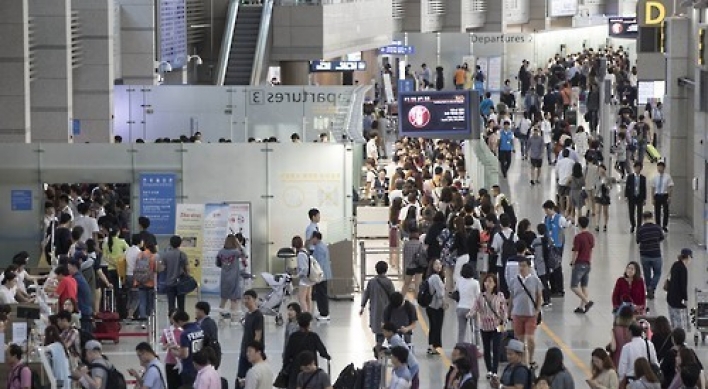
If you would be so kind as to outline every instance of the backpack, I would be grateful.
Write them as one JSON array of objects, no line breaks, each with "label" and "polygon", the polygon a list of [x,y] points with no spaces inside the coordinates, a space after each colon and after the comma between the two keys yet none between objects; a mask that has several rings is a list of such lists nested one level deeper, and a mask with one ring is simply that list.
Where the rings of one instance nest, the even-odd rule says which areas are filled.
[{"label": "backpack", "polygon": [[146,286],[149,282],[153,280],[154,276],[153,272],[150,265],[150,261],[154,255],[143,252],[138,257],[135,264],[133,272],[133,277],[134,283],[138,286]]},{"label": "backpack", "polygon": [[306,253],[308,256],[308,263],[309,261],[307,277],[310,281],[317,283],[321,282],[324,278],[324,274],[322,268],[313,256],[308,253]]},{"label": "backpack", "polygon": [[421,282],[418,293],[417,298],[418,305],[424,308],[426,308],[432,303],[433,297],[430,286],[429,282],[429,278]]},{"label": "backpack", "polygon": [[507,262],[507,259],[512,257],[516,255],[516,245],[514,239],[514,233],[512,232],[508,238],[504,236],[503,232],[500,231],[499,234],[503,241],[500,255],[503,263]]},{"label": "backpack", "polygon": [[13,381],[16,380],[18,381],[21,380],[21,376],[22,370],[26,368],[30,370],[31,376],[31,389],[47,389],[51,386],[48,384],[42,386],[40,377],[37,371],[29,368],[30,367],[22,363],[22,366],[18,369],[18,373],[13,377]]},{"label": "backpack", "polygon": [[112,389],[127,389],[126,381],[124,375],[113,366],[109,368],[101,364],[90,364],[89,367],[90,369],[95,368],[99,368],[105,370],[107,373],[107,382],[111,382],[110,387]]}]

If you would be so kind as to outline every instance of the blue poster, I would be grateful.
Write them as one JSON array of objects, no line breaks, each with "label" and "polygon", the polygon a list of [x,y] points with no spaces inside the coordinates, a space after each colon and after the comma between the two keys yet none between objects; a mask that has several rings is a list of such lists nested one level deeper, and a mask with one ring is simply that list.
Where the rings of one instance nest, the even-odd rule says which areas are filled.
[{"label": "blue poster", "polygon": [[149,218],[151,223],[149,229],[153,234],[160,235],[173,235],[175,231],[176,195],[176,174],[172,173],[142,173],[140,177],[140,215]]},{"label": "blue poster", "polygon": [[32,211],[32,202],[33,202],[31,190],[11,190],[11,211]]}]

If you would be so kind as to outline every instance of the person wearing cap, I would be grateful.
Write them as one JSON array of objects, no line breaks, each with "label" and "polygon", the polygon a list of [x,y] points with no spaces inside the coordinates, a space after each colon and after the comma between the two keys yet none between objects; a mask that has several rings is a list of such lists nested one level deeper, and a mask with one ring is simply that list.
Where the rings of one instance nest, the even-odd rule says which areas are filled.
[{"label": "person wearing cap", "polygon": [[512,161],[512,153],[515,152],[514,141],[514,133],[511,129],[511,123],[509,119],[505,119],[503,123],[503,130],[500,132],[499,149],[498,157],[503,176],[506,178]]},{"label": "person wearing cap", "polygon": [[166,389],[164,376],[163,375],[163,366],[152,347],[146,342],[141,342],[136,347],[136,353],[142,367],[145,369],[142,375],[132,368],[128,369],[128,373],[136,379],[136,389]]},{"label": "person wearing cap", "polygon": [[79,382],[84,389],[105,389],[109,388],[108,383],[108,373],[113,367],[112,363],[103,357],[102,350],[102,346],[100,342],[96,340],[89,340],[84,346],[85,354],[85,358],[89,366],[82,366],[72,373],[72,377]]},{"label": "person wearing cap", "polygon": [[77,295],[76,297],[79,310],[81,314],[81,329],[88,332],[92,332],[92,323],[94,298],[94,294],[87,281],[84,277],[81,271],[81,264],[79,260],[71,258],[68,265],[68,270],[76,283],[77,291]]},{"label": "person wearing cap", "polygon": [[273,372],[266,360],[266,355],[264,349],[263,344],[257,341],[252,341],[247,347],[247,357],[252,366],[248,371],[245,378],[240,381],[245,389],[271,389],[274,381]]},{"label": "person wearing cap", "polygon": [[660,161],[657,165],[657,174],[653,178],[651,184],[652,198],[652,202],[654,206],[656,224],[662,226],[663,232],[668,232],[669,210],[669,206],[674,185],[671,175],[665,172],[665,168],[666,166],[664,161]]},{"label": "person wearing cap", "polygon": [[523,341],[515,339],[511,339],[506,346],[506,352],[508,363],[501,376],[492,376],[490,386],[495,389],[526,389],[531,388],[532,376],[530,369],[522,363],[525,349]]},{"label": "person wearing cap", "polygon": [[671,266],[669,277],[665,282],[664,288],[667,292],[667,301],[670,321],[672,328],[681,328],[688,331],[690,327],[688,319],[688,312],[687,308],[688,296],[688,266],[692,259],[692,250],[688,248],[683,248],[676,261]]}]

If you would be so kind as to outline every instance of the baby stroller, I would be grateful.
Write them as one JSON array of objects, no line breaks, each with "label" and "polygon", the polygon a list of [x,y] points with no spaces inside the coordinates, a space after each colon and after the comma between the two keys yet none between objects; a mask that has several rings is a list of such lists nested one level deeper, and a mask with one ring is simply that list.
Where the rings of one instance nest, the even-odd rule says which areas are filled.
[{"label": "baby stroller", "polygon": [[268,285],[271,287],[271,291],[263,298],[259,299],[259,309],[264,315],[271,316],[275,316],[275,322],[277,326],[283,325],[284,321],[281,309],[287,297],[291,295],[293,291],[292,282],[292,278],[288,273],[274,275],[264,271],[261,275]]}]

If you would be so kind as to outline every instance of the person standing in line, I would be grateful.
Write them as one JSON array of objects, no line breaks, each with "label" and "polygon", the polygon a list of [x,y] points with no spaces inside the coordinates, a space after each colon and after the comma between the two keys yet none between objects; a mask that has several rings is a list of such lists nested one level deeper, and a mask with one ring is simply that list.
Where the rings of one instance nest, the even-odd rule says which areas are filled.
[{"label": "person standing in line", "polygon": [[125,253],[126,265],[125,288],[128,289],[127,317],[131,319],[135,316],[136,310],[138,309],[139,297],[139,292],[137,287],[134,287],[134,280],[133,278],[136,262],[141,252],[142,241],[139,234],[133,234],[130,241],[131,245]]},{"label": "person standing in line", "polygon": [[442,262],[438,259],[430,262],[426,282],[428,282],[428,287],[433,298],[426,310],[429,319],[430,329],[428,339],[428,348],[427,353],[430,355],[440,355],[438,349],[442,347],[442,332],[444,316],[444,311],[448,308],[448,304],[445,300],[445,288]]},{"label": "person standing in line", "polygon": [[216,370],[212,364],[210,358],[212,355],[209,348],[205,348],[194,354],[193,361],[193,368],[197,371],[193,386],[194,389],[222,389],[222,384],[220,375]]},{"label": "person standing in line", "polygon": [[632,340],[624,345],[621,350],[620,359],[618,366],[618,373],[621,384],[621,388],[624,380],[624,388],[628,382],[633,380],[636,376],[634,368],[636,359],[645,358],[653,363],[658,363],[654,344],[643,338],[644,330],[638,323],[632,323],[629,327],[629,331],[632,336]]},{"label": "person standing in line", "polygon": [[641,216],[643,212],[643,208],[646,203],[647,192],[646,177],[641,174],[642,164],[637,161],[634,165],[634,174],[628,176],[626,182],[624,193],[624,197],[627,199],[629,210],[629,218],[631,226],[630,233],[634,233],[636,228],[637,221],[642,221]]},{"label": "person standing in line", "polygon": [[652,201],[654,208],[656,224],[661,226],[664,232],[668,233],[669,209],[674,183],[671,175],[665,172],[665,161],[660,161],[657,165],[657,175],[652,180],[651,189],[652,187]]},{"label": "person standing in line", "polygon": [[375,336],[376,346],[378,348],[383,344],[384,336],[380,325],[385,322],[383,318],[385,308],[389,305],[390,296],[395,292],[395,288],[392,282],[386,275],[388,268],[388,264],[383,261],[378,261],[375,266],[377,276],[367,282],[361,301],[361,307],[359,315],[363,315],[367,303],[369,303],[369,326]]},{"label": "person standing in line", "polygon": [[247,357],[252,366],[247,373],[242,386],[246,389],[271,389],[274,380],[273,376],[273,372],[266,360],[266,355],[263,346],[260,342],[254,341],[247,346]]},{"label": "person standing in line", "polygon": [[323,272],[323,277],[321,281],[313,286],[313,297],[316,303],[319,314],[316,318],[319,321],[330,321],[328,286],[328,280],[332,280],[333,276],[332,273],[330,255],[328,245],[322,239],[322,234],[318,231],[313,231],[310,241],[313,247],[313,251],[312,255],[320,266]]},{"label": "person standing in line", "polygon": [[[382,328],[384,336],[389,345],[389,349],[391,350],[399,346],[408,349],[408,346],[403,339],[397,332],[395,324],[388,322],[383,324]],[[414,352],[409,352],[406,362],[412,376],[411,385],[411,389],[418,389],[419,385],[419,373],[420,367]]]},{"label": "person standing in line", "polygon": [[136,389],[167,389],[165,386],[165,380],[163,376],[163,366],[150,344],[146,342],[141,342],[136,347],[136,353],[141,365],[145,369],[142,375],[132,368],[128,370],[129,374],[136,379]]},{"label": "person standing in line", "polygon": [[538,324],[538,316],[541,312],[543,299],[542,294],[543,287],[541,281],[535,274],[531,272],[531,260],[525,257],[518,263],[519,273],[510,286],[511,299],[510,300],[510,314],[513,321],[514,332],[518,339],[527,344],[529,365],[532,369],[537,365],[533,362],[535,347],[535,332]]},{"label": "person standing in line", "polygon": [[574,237],[573,246],[573,258],[570,263],[572,268],[571,283],[571,289],[580,299],[580,305],[576,308],[574,312],[583,314],[587,313],[595,303],[589,299],[588,290],[589,275],[591,268],[592,251],[594,247],[594,236],[587,230],[589,225],[589,218],[582,216],[578,220],[581,231]]},{"label": "person standing in line", "polygon": [[181,384],[181,378],[179,374],[178,367],[179,361],[176,356],[176,351],[173,351],[178,344],[182,332],[181,323],[178,324],[175,318],[176,316],[176,312],[171,312],[169,316],[170,326],[164,329],[160,337],[160,341],[163,350],[167,350],[164,361],[165,367],[165,376],[168,389],[177,389]]},{"label": "person standing in line", "polygon": [[70,361],[68,352],[61,339],[60,330],[55,325],[50,325],[45,328],[44,335],[44,342],[45,350],[49,357],[49,361],[51,366],[51,372],[56,381],[56,387],[60,389],[68,389],[71,387],[70,374]]},{"label": "person standing in line", "polygon": [[531,163],[530,182],[532,186],[540,183],[540,174],[543,163],[543,154],[545,145],[543,137],[541,135],[538,127],[534,126],[532,130],[532,136],[528,139],[527,144],[528,155]]},{"label": "person standing in line", "polygon": [[176,285],[179,278],[185,274],[189,274],[188,269],[188,259],[186,254],[180,249],[182,242],[182,238],[176,235],[171,237],[169,242],[170,246],[161,254],[161,264],[160,269],[166,274],[164,278],[165,286],[168,302],[168,311],[171,312],[175,310],[184,311],[185,295],[178,295]]},{"label": "person standing in line", "polygon": [[647,294],[647,299],[653,300],[655,295],[655,291],[658,285],[662,271],[662,257],[660,244],[664,239],[664,235],[662,230],[658,225],[653,223],[653,216],[651,211],[645,211],[642,216],[643,218],[643,224],[637,231],[636,241],[639,245],[640,260],[643,270],[645,283]]},{"label": "person standing in line", "polygon": [[512,155],[515,151],[514,142],[514,134],[510,127],[511,123],[509,119],[505,119],[503,124],[503,128],[500,133],[499,148],[499,158],[501,170],[504,178],[506,178],[509,169],[511,165],[512,159]]},{"label": "person standing in line", "polygon": [[212,362],[217,371],[221,362],[222,353],[219,341],[218,326],[214,319],[209,316],[211,308],[209,303],[205,301],[196,302],[195,309],[195,318],[197,323],[204,332],[205,344],[204,342],[203,347],[211,347],[215,354],[216,360]]},{"label": "person standing in line", "polygon": [[[405,346],[396,346],[391,349],[392,372],[390,382],[387,388],[390,389],[407,389],[412,388],[412,382],[413,380],[411,372],[407,363],[408,357],[410,353],[409,348]],[[306,389],[305,387],[300,389]]]},{"label": "person standing in line", "polygon": [[93,328],[92,317],[93,319],[93,306],[95,297],[81,271],[81,262],[77,259],[71,259],[68,264],[67,268],[76,283],[77,289],[77,303],[81,316],[80,322],[82,331],[92,332]]},{"label": "person standing in line", "polygon": [[252,288],[244,292],[243,301],[247,311],[244,321],[244,331],[241,343],[241,347],[239,359],[237,379],[246,377],[247,372],[252,366],[247,357],[247,346],[254,341],[259,341],[265,348],[264,333],[264,318],[263,314],[258,308],[258,295]]},{"label": "person standing in line", "polygon": [[183,386],[188,385],[190,386],[194,384],[197,374],[194,363],[193,363],[195,354],[201,351],[203,347],[204,336],[204,332],[196,322],[189,322],[190,317],[185,311],[179,311],[174,313],[174,320],[177,325],[183,329],[180,335],[179,344],[172,347],[178,352],[178,356],[181,361],[182,370],[180,371],[181,383]]},{"label": "person standing in line", "polygon": [[457,343],[465,343],[468,328],[470,332],[470,342],[478,345],[478,340],[476,318],[469,315],[473,306],[481,292],[479,283],[474,277],[474,266],[469,263],[463,265],[460,272],[460,276],[456,282],[455,287],[459,294],[459,299],[456,310],[458,321],[458,332]]},{"label": "person standing in line", "polygon": [[685,330],[690,330],[687,307],[688,299],[688,266],[692,259],[692,250],[685,247],[671,267],[669,278],[666,281],[667,300],[669,315],[672,328],[681,328]]},{"label": "person standing in line", "polygon": [[552,200],[548,200],[542,205],[545,213],[544,222],[552,245],[549,251],[549,256],[546,260],[547,270],[550,274],[550,279],[551,295],[557,297],[562,297],[565,295],[564,288],[564,281],[562,267],[562,258],[565,241],[565,234],[564,229],[570,225],[566,218],[556,211],[556,205]]},{"label": "person standing in line", "polygon": [[302,238],[299,236],[294,236],[291,241],[291,246],[297,254],[297,276],[299,280],[298,283],[298,300],[302,308],[303,312],[312,312],[312,290],[314,282],[309,279],[311,269],[310,262],[310,256],[309,251],[305,249]]}]

